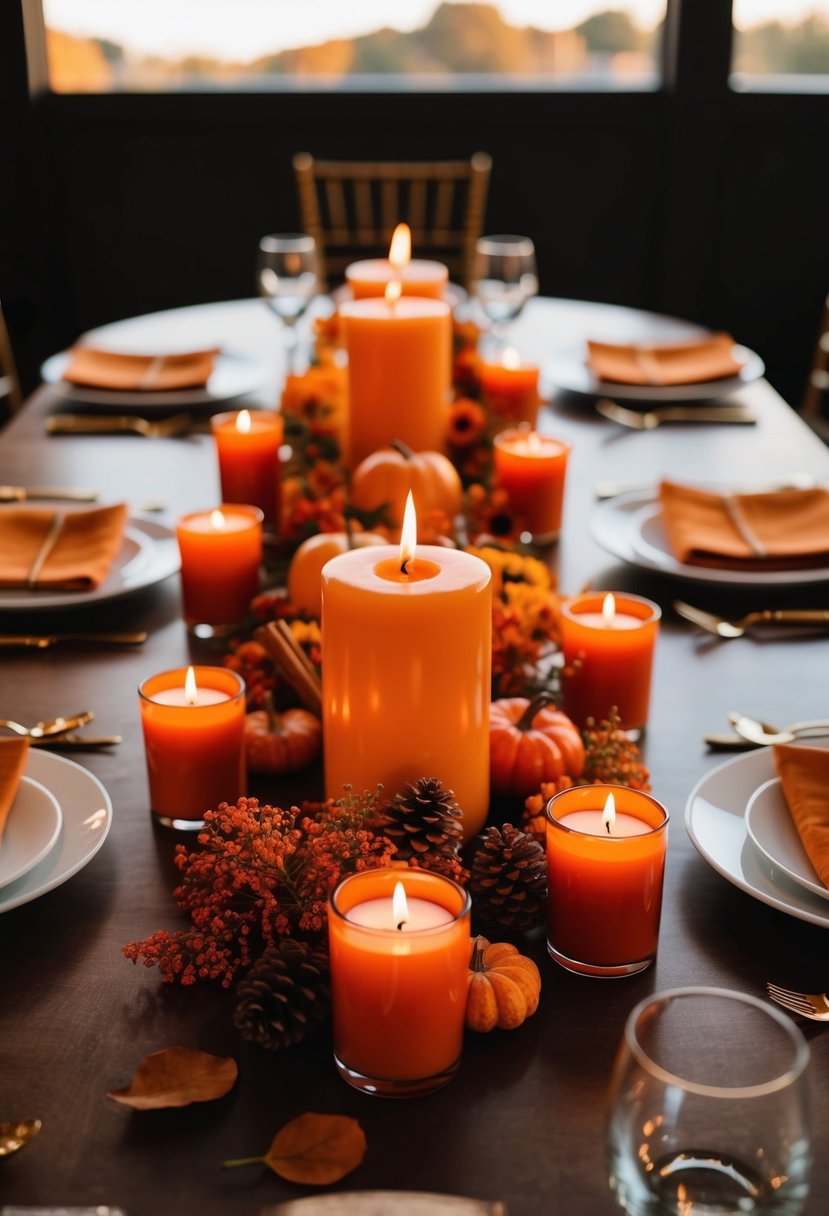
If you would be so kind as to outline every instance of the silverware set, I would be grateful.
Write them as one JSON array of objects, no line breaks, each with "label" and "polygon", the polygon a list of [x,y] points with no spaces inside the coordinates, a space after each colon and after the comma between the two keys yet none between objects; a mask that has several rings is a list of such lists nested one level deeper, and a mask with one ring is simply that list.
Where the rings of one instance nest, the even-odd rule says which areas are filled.
[{"label": "silverware set", "polygon": [[770,724],[737,712],[731,712],[728,717],[734,732],[719,733],[715,732],[704,734],[703,739],[711,750],[739,751],[778,744],[791,743],[798,739],[826,736],[829,732],[829,719],[817,719],[793,723],[780,729]]},{"label": "silverware set", "polygon": [[83,711],[67,717],[59,716],[53,719],[41,721],[29,728],[13,719],[0,719],[0,727],[10,730],[16,735],[29,738],[31,745],[64,749],[85,749],[89,750],[116,745],[123,741],[120,735],[98,736],[74,733],[79,729],[93,721],[95,714],[91,711]]},{"label": "silverware set", "polygon": [[740,638],[757,626],[800,625],[829,626],[829,609],[805,609],[761,610],[748,613],[736,620],[730,620],[690,605],[680,600],[674,600],[673,606],[678,615],[691,622],[710,634],[726,639]]},{"label": "silverware set", "polygon": [[68,413],[56,413],[46,420],[45,429],[49,435],[114,434],[135,434],[149,438],[175,438],[209,430],[209,423],[205,420],[198,420],[188,413],[180,413],[163,418],[151,420],[137,415],[103,415]]},{"label": "silverware set", "polygon": [[660,406],[643,411],[628,409],[607,398],[601,398],[594,403],[597,412],[608,419],[630,429],[642,431],[651,430],[665,423],[708,424],[712,423],[746,425],[754,425],[758,419],[751,411],[740,405],[678,406],[672,405]]}]

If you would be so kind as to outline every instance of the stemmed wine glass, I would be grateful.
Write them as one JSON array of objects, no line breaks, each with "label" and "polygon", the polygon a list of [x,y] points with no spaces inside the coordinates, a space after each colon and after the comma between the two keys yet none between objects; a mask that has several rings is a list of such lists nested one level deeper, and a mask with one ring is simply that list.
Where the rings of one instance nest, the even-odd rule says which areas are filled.
[{"label": "stemmed wine glass", "polygon": [[304,314],[318,289],[319,277],[319,262],[316,242],[312,236],[299,233],[268,234],[259,241],[257,265],[257,280],[259,292],[285,328],[287,339],[287,364],[289,373],[293,372],[297,347],[297,323]]},{"label": "stemmed wine glass", "polygon": [[509,323],[519,316],[527,300],[538,293],[538,283],[534,243],[529,237],[515,235],[483,236],[477,241],[473,275],[472,292],[491,324],[490,334],[503,346],[505,335]]}]

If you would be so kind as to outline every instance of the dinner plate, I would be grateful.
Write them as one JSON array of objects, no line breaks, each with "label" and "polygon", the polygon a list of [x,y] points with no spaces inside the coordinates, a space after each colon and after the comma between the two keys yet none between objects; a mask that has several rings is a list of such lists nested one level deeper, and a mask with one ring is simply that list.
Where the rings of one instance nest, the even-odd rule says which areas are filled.
[{"label": "dinner plate", "polygon": [[802,920],[829,928],[829,908],[826,901],[794,883],[755,848],[747,832],[745,809],[759,788],[775,776],[772,748],[765,747],[727,760],[712,770],[698,782],[688,797],[685,813],[685,826],[691,840],[704,859],[727,880],[759,901]]},{"label": "dinner plate", "polygon": [[742,365],[740,372],[734,377],[670,386],[622,384],[598,379],[586,363],[586,349],[569,349],[558,351],[544,366],[544,379],[552,386],[574,393],[592,396],[609,396],[615,399],[655,403],[686,402],[709,400],[728,395],[754,382],[764,374],[764,364],[759,355],[744,346],[734,345],[733,355]]},{"label": "dinner plate", "polygon": [[219,404],[256,393],[262,387],[266,370],[254,360],[235,353],[221,352],[216,356],[213,372],[204,386],[176,390],[160,391],[119,390],[88,387],[71,383],[61,378],[70,361],[71,351],[66,351],[53,355],[41,367],[41,378],[66,400],[109,409],[139,409],[143,415],[158,411],[209,409]]},{"label": "dinner plate", "polygon": [[790,813],[779,778],[775,778],[760,786],[750,799],[746,809],[746,827],[749,837],[775,871],[779,871],[796,884],[824,899],[829,901],[829,889],[820,880],[805,850]]},{"label": "dinner plate", "polygon": [[0,849],[0,888],[16,881],[43,860],[55,844],[61,830],[62,814],[60,806],[54,796],[45,786],[25,775],[21,778],[19,787],[7,819]]},{"label": "dinner plate", "polygon": [[617,496],[599,505],[590,520],[593,538],[606,550],[629,564],[694,581],[752,586],[798,585],[829,581],[829,566],[771,571],[715,568],[682,563],[671,553],[662,523],[658,492],[656,488]]},{"label": "dinner plate", "polygon": [[23,588],[0,588],[0,610],[13,611],[62,608],[93,604],[130,594],[159,582],[178,572],[180,565],[180,555],[174,532],[152,520],[137,517],[129,520],[125,529],[121,548],[106,579],[95,589],[88,591],[43,590],[35,591]]},{"label": "dinner plate", "polygon": [[58,841],[42,860],[25,874],[0,890],[0,912],[5,912],[31,901],[61,885],[83,868],[99,851],[110,830],[112,819],[111,801],[104,787],[92,773],[70,760],[44,750],[30,749],[24,775],[39,783],[54,796],[62,809],[63,822]]}]

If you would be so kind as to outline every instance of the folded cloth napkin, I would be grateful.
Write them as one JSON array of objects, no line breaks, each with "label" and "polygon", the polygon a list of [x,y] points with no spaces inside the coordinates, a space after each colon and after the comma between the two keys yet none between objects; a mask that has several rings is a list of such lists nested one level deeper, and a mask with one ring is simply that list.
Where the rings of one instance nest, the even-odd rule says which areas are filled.
[{"label": "folded cloth napkin", "polygon": [[794,489],[763,493],[719,494],[662,480],[659,492],[663,523],[671,551],[681,563],[744,570],[780,570],[814,567],[829,563],[829,491],[818,487],[801,490]]},{"label": "folded cloth napkin", "polygon": [[72,349],[69,363],[63,374],[63,380],[83,386],[119,390],[167,391],[204,386],[211,375],[218,348],[157,356],[132,354],[99,349],[80,345]]},{"label": "folded cloth napkin", "polygon": [[734,356],[734,339],[726,333],[718,333],[704,340],[668,346],[646,346],[634,344],[612,344],[588,341],[588,365],[599,380],[622,384],[649,386],[669,386],[689,384],[733,377],[740,372],[742,365]]},{"label": "folded cloth napkin", "polygon": [[784,796],[806,853],[822,883],[829,888],[829,749],[786,744],[773,746],[774,760]]},{"label": "folded cloth napkin", "polygon": [[105,579],[120,548],[127,517],[127,507],[123,504],[89,510],[59,511],[46,507],[0,507],[0,587],[38,589],[93,590]]},{"label": "folded cloth napkin", "polygon": [[2,839],[9,813],[15,799],[25,765],[29,747],[29,739],[24,737],[0,739],[0,839]]}]

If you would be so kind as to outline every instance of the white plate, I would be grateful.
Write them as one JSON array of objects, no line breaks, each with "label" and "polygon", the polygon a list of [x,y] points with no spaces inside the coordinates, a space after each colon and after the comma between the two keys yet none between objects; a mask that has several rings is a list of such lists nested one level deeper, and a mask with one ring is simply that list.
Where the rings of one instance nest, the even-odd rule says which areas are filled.
[{"label": "white plate", "polygon": [[115,409],[140,409],[142,413],[180,409],[212,408],[218,404],[256,393],[262,386],[265,376],[265,369],[255,361],[241,355],[222,352],[216,356],[214,369],[205,386],[185,389],[162,391],[113,390],[76,385],[62,379],[70,358],[70,351],[64,351],[49,357],[41,367],[41,378],[67,401]]},{"label": "white plate", "polygon": [[130,594],[161,581],[178,572],[180,565],[180,556],[175,534],[169,529],[148,519],[134,518],[128,521],[120,551],[106,579],[95,590],[80,592],[53,590],[33,591],[26,589],[0,588],[0,610],[12,611],[72,607],[92,604]]},{"label": "white plate", "polygon": [[0,846],[0,889],[17,880],[43,860],[53,847],[61,830],[62,816],[59,804],[52,793],[41,784],[24,775],[9,813]]},{"label": "white plate", "polygon": [[39,864],[0,891],[0,912],[7,911],[31,901],[61,885],[86,865],[100,849],[110,829],[112,818],[112,808],[109,796],[101,783],[87,770],[66,758],[41,750],[30,749],[26,767],[26,775],[39,783],[52,793],[59,803],[63,814],[63,825],[58,842]]},{"label": "white plate", "polygon": [[775,778],[760,786],[749,801],[746,810],[746,830],[752,842],[776,871],[780,871],[796,884],[829,901],[829,889],[820,880],[809,859],[793,821],[779,779]]},{"label": "white plate", "polygon": [[760,356],[746,347],[735,345],[732,354],[743,366],[737,375],[723,379],[669,386],[639,385],[622,384],[598,379],[586,363],[585,349],[562,350],[544,365],[544,378],[551,386],[571,392],[593,396],[610,396],[615,399],[657,403],[710,400],[730,394],[759,379],[764,373],[764,364]]},{"label": "white plate", "polygon": [[802,920],[829,928],[829,908],[826,901],[789,881],[786,876],[771,868],[749,839],[746,827],[745,811],[749,801],[760,787],[775,776],[772,749],[766,747],[729,759],[715,768],[697,783],[688,798],[685,813],[685,825],[692,842],[706,861],[728,881],[758,900]]},{"label": "white plate", "polygon": [[671,554],[661,520],[661,512],[657,489],[620,495],[603,503],[596,508],[591,519],[591,531],[595,540],[610,553],[633,565],[690,580],[748,586],[793,585],[816,583],[829,580],[829,567],[767,571],[713,568],[682,563]]}]

